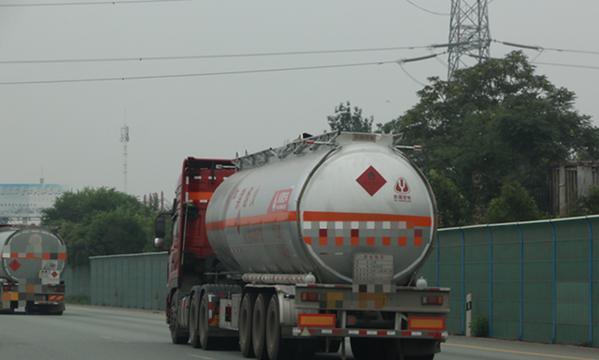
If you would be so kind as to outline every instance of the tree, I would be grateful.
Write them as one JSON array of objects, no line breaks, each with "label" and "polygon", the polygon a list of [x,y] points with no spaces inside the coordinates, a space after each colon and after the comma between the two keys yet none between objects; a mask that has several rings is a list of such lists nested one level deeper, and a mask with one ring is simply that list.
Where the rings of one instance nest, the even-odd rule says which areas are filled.
[{"label": "tree", "polygon": [[89,256],[106,255],[128,253],[136,253],[151,249],[153,221],[155,215],[155,211],[139,202],[135,197],[119,192],[114,189],[101,188],[95,189],[86,188],[81,191],[75,192],[67,192],[55,200],[53,208],[42,209],[42,224],[48,226],[60,226],[59,233],[64,239],[67,245],[69,264],[73,266],[87,264]]},{"label": "tree", "polygon": [[534,199],[522,185],[515,181],[510,181],[503,185],[500,196],[491,200],[485,215],[485,222],[490,223],[513,222],[518,221],[537,220],[543,217],[536,204]]},{"label": "tree", "polygon": [[372,132],[372,124],[375,117],[365,118],[362,117],[362,109],[355,107],[352,110],[350,102],[348,101],[345,106],[342,102],[341,104],[335,108],[335,115],[331,116],[327,116],[328,123],[332,131],[341,130],[339,131],[356,132],[364,132],[368,133]]},{"label": "tree", "polygon": [[436,200],[438,211],[439,223],[439,227],[452,227],[465,225],[470,223],[470,206],[467,200],[459,191],[454,182],[443,174],[439,174],[436,170],[430,170],[427,176],[429,182],[433,190]]},{"label": "tree", "polygon": [[588,196],[581,195],[576,197],[567,208],[566,212],[568,216],[581,216],[599,214],[599,187],[594,186],[590,186]]},{"label": "tree", "polygon": [[404,132],[404,142],[423,145],[423,151],[412,155],[415,162],[427,172],[433,169],[448,177],[469,202],[471,215],[475,222],[481,220],[490,201],[500,195],[502,185],[511,180],[517,181],[538,200],[546,190],[546,176],[549,166],[553,163],[571,160],[596,160],[599,153],[599,129],[592,125],[589,116],[579,114],[574,107],[575,94],[564,88],[559,88],[550,83],[545,76],[535,74],[535,69],[521,52],[513,52],[499,60],[489,60],[471,68],[456,71],[452,80],[443,81],[435,77],[429,79],[430,83],[418,92],[419,102],[402,116],[380,127],[385,132]]}]

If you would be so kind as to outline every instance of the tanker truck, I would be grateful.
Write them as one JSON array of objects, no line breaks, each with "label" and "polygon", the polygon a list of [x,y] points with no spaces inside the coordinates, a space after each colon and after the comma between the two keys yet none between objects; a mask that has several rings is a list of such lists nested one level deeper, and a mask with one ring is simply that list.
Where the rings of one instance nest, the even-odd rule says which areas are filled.
[{"label": "tanker truck", "polygon": [[166,321],[170,329],[172,342],[209,350],[239,346],[244,357],[271,360],[313,358],[316,352],[347,354],[346,343],[348,338],[354,359],[432,359],[447,338],[446,319],[449,312],[449,288],[428,287],[426,280],[415,276],[435,246],[437,213],[434,195],[424,175],[401,150],[411,147],[398,146],[400,135],[333,132],[297,140],[284,146],[238,157],[233,160],[185,158],[176,190],[172,213],[156,217],[156,247],[165,247],[166,215],[172,216],[173,228],[169,256],[166,308]]},{"label": "tanker truck", "polygon": [[37,313],[61,315],[65,309],[64,297],[65,293],[65,283],[60,279],[66,263],[66,247],[62,238],[51,228],[31,226],[0,224],[0,313],[11,313],[18,308],[24,308],[26,313]]}]

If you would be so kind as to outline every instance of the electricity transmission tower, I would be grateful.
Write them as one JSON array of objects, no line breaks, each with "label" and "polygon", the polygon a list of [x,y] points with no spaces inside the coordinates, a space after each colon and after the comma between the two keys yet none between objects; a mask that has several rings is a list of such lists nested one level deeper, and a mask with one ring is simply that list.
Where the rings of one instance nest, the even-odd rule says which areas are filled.
[{"label": "electricity transmission tower", "polygon": [[462,67],[468,67],[465,61],[465,57],[471,57],[476,59],[480,62],[490,57],[490,35],[488,15],[488,0],[452,0],[451,11],[449,40],[448,73],[448,80],[452,78],[454,72]]}]

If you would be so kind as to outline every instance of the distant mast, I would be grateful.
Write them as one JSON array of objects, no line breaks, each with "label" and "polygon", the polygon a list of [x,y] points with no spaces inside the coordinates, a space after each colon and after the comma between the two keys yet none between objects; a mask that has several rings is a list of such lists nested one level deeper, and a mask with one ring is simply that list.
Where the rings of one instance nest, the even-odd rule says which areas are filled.
[{"label": "distant mast", "polygon": [[121,129],[121,136],[120,140],[123,144],[123,167],[124,187],[124,192],[127,193],[127,144],[129,141],[129,128],[126,123],[126,109],[125,111],[125,121],[124,125]]}]

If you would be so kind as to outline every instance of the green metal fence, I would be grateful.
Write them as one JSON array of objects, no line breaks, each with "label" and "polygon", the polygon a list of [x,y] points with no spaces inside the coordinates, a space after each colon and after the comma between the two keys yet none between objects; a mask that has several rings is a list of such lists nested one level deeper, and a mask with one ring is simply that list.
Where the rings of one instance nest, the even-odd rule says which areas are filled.
[{"label": "green metal fence", "polygon": [[65,294],[68,300],[74,297],[84,297],[89,299],[91,294],[90,291],[90,266],[78,266],[74,268],[66,267],[66,268],[62,278],[65,282]]},{"label": "green metal fence", "polygon": [[490,326],[490,337],[552,343],[599,346],[599,229],[599,216],[531,222],[475,226],[438,230],[438,245],[419,274],[427,278],[431,286],[451,287],[450,304],[451,311],[447,324],[450,333],[466,334],[466,294],[472,294],[472,319],[480,314],[487,318]]},{"label": "green metal fence", "polygon": [[167,252],[105,256],[90,257],[90,292],[92,305],[116,306],[120,307],[165,310],[168,256]]}]

